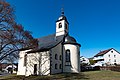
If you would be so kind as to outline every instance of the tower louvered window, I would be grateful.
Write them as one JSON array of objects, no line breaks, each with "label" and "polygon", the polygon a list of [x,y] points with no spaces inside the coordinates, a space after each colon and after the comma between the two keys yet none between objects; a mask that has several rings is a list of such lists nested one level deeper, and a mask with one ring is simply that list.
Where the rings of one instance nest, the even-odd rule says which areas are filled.
[{"label": "tower louvered window", "polygon": [[59,28],[62,28],[62,24],[60,22],[59,24]]}]

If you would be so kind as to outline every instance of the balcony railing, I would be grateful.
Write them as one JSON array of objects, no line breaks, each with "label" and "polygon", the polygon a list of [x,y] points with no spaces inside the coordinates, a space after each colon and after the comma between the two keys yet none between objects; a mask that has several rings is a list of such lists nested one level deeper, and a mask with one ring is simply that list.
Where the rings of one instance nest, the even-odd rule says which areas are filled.
[{"label": "balcony railing", "polygon": [[94,57],[93,60],[104,60],[104,58],[102,57]]}]

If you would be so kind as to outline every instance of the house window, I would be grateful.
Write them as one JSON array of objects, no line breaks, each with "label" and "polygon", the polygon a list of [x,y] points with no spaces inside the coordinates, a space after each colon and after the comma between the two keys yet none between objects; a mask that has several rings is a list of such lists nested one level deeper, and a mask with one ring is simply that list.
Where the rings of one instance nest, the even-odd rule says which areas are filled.
[{"label": "house window", "polygon": [[57,64],[55,64],[55,69],[57,69]]},{"label": "house window", "polygon": [[113,51],[110,52],[113,53]]},{"label": "house window", "polygon": [[114,59],[116,56],[117,55],[114,55]]},{"label": "house window", "polygon": [[70,62],[70,50],[68,48],[66,51],[66,62]]},{"label": "house window", "polygon": [[108,60],[111,61],[111,59]]},{"label": "house window", "polygon": [[116,62],[116,60],[113,61]]},{"label": "house window", "polygon": [[62,69],[62,65],[60,63],[59,68],[60,69]]},{"label": "house window", "polygon": [[24,57],[24,66],[26,66],[27,62],[27,54],[25,54]]},{"label": "house window", "polygon": [[55,58],[57,61],[58,57],[58,56],[59,55],[55,54]]},{"label": "house window", "polygon": [[60,22],[59,24],[59,28],[62,28],[62,24]]},{"label": "house window", "polygon": [[62,56],[60,54],[59,59],[62,60]]},{"label": "house window", "polygon": [[111,56],[109,55],[108,55],[109,57]]},{"label": "house window", "polygon": [[83,57],[83,61],[87,61],[84,59]]}]

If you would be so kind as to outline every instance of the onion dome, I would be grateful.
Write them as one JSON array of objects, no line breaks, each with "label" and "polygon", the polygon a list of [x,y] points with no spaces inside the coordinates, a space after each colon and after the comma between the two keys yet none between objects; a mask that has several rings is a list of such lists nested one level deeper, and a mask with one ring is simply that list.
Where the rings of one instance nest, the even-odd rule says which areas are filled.
[{"label": "onion dome", "polygon": [[62,15],[57,19],[60,20],[67,20],[67,18],[63,15]]},{"label": "onion dome", "polygon": [[61,14],[61,15],[56,22],[63,20],[64,20],[68,23],[66,16],[64,15],[64,11],[62,9]]},{"label": "onion dome", "polygon": [[72,37],[68,35],[65,37],[65,43],[76,43],[76,42],[75,38]]},{"label": "onion dome", "polygon": [[75,38],[71,36],[67,35],[64,39],[64,44],[72,44],[77,45],[81,47],[82,46],[78,43],[77,42]]}]

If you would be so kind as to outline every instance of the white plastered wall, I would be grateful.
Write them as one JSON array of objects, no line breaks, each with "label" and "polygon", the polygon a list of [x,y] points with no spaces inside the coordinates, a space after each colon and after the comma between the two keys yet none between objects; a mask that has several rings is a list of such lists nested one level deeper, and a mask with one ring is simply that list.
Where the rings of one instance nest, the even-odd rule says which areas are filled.
[{"label": "white plastered wall", "polygon": [[30,51],[32,49],[28,50],[20,51],[19,56],[18,64],[18,68],[17,75],[25,75],[26,66],[24,64],[24,59],[26,52]]},{"label": "white plastered wall", "polygon": [[[59,67],[61,63],[62,66],[62,60],[60,60],[60,54],[62,57],[62,47],[61,43],[59,44],[53,48],[51,50],[51,74],[61,73],[62,71],[63,70],[59,68],[61,67]],[[57,59],[55,59],[55,54],[57,54]],[[55,69],[55,64],[57,64],[57,69]]]},{"label": "white plastered wall", "polygon": [[[67,24],[67,26],[69,25],[64,21],[66,20],[61,20],[63,21],[56,22],[56,36],[65,35],[66,33],[67,31],[68,33],[68,27],[67,28],[66,30],[65,28],[65,24]],[[59,28],[59,23],[63,24],[62,25],[62,28]]]},{"label": "white plastered wall", "polygon": [[34,75],[34,65],[37,64],[37,75],[49,75],[50,73],[50,56],[49,51],[43,51],[45,52],[41,52],[31,53],[27,55],[27,64],[26,71],[25,75],[27,76],[32,75]]},{"label": "white plastered wall", "polygon": [[63,59],[64,63],[63,61],[64,65],[63,63],[64,66],[63,71],[65,72],[78,73],[80,72],[80,55],[79,46],[78,45],[70,44],[65,44],[64,46],[65,50],[69,49],[70,51],[70,64],[72,65],[68,66],[70,65],[66,65],[65,58],[65,52],[63,56],[64,56]]},{"label": "white plastered wall", "polygon": [[[120,64],[120,53],[116,51],[113,49],[111,50],[103,56],[104,60],[104,63],[112,64],[117,63],[115,64]],[[115,61],[116,59],[116,63]],[[111,53],[111,51],[112,51],[112,52]],[[114,55],[115,55],[115,56],[114,57]]]}]

